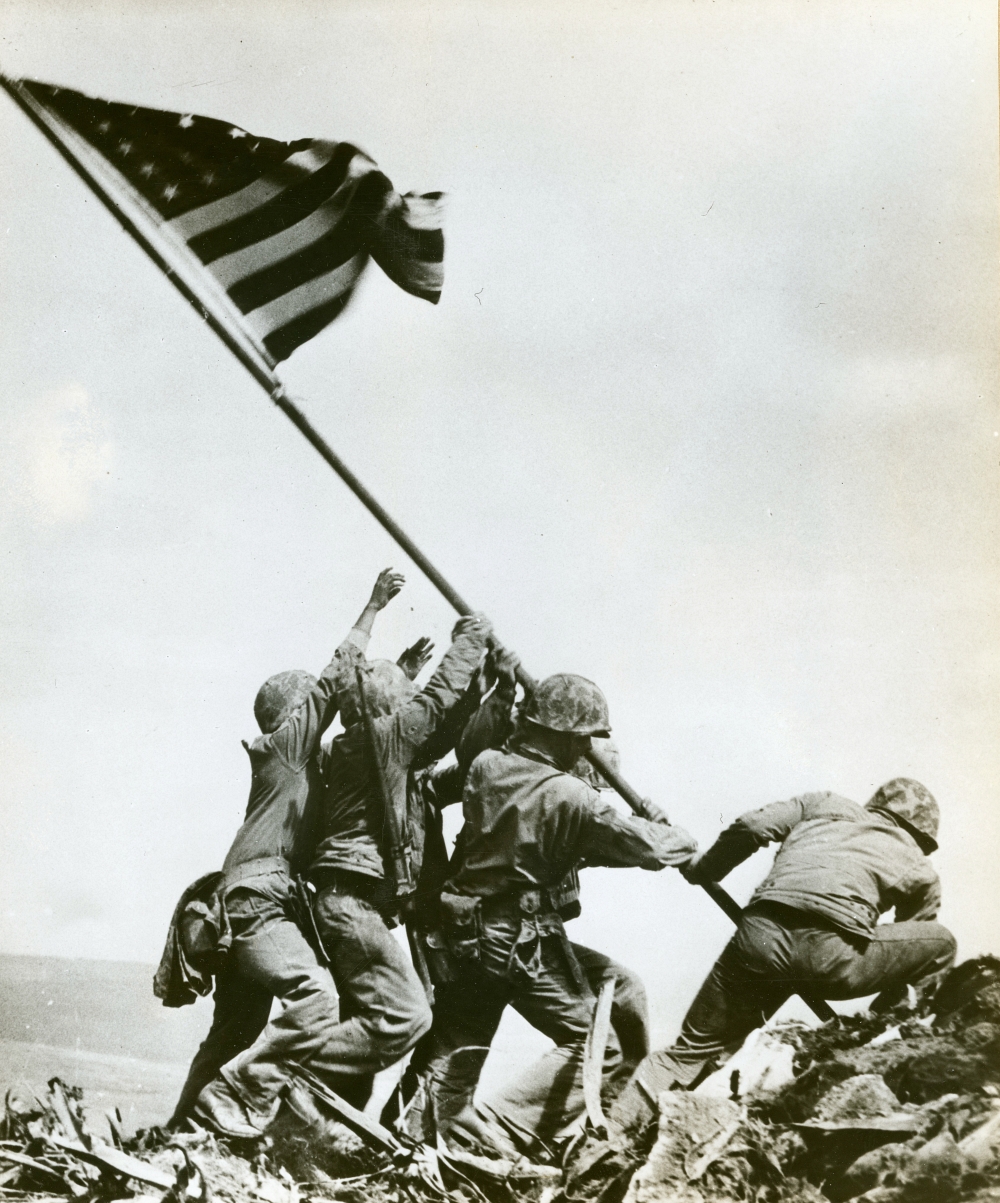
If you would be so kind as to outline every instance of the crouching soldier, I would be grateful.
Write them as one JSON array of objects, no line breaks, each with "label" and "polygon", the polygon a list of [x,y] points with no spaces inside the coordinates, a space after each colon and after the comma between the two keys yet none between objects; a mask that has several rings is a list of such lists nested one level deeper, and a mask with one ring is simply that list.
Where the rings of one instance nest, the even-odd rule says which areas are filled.
[{"label": "crouching soldier", "polygon": [[[546,1142],[583,1112],[583,1051],[596,1001],[593,984],[615,967],[598,953],[569,943],[560,910],[566,901],[561,892],[570,872],[581,865],[659,869],[688,862],[696,844],[680,827],[621,815],[572,771],[595,737],[610,734],[606,698],[593,682],[571,674],[559,674],[543,681],[529,698],[513,735],[504,749],[484,751],[472,764],[463,795],[464,824],[453,860],[455,868],[441,899],[442,916],[459,973],[447,996],[453,1024],[491,1038],[505,1006],[509,1004],[556,1045],[505,1092],[500,1108],[465,1106],[441,1129],[448,1140],[527,1152]],[[622,1068],[622,1051],[615,1032],[611,1032],[604,1061],[605,1083],[610,1084]],[[426,1071],[433,1078],[439,1068],[431,1062]]]},{"label": "crouching soldier", "polygon": [[404,671],[386,660],[368,664],[342,694],[341,715],[345,731],[333,739],[325,758],[319,841],[308,875],[318,891],[315,920],[340,998],[340,1023],[330,1033],[328,1047],[340,1070],[336,1093],[361,1109],[370,1095],[374,1074],[404,1057],[431,1025],[431,1012],[423,984],[390,930],[401,913],[406,918],[412,910],[424,845],[423,800],[416,782],[416,769],[448,751],[447,721],[478,670],[493,629],[484,615],[470,615],[456,623],[451,646],[425,688],[418,692]]},{"label": "crouching soldier", "polygon": [[[319,740],[337,713],[340,693],[355,665],[363,663],[375,616],[402,587],[403,577],[387,569],[379,576],[367,606],[318,679],[303,671],[281,672],[263,684],[254,702],[254,714],[263,734],[247,746],[252,776],[246,815],[218,876],[215,909],[228,919],[229,950],[217,974],[213,1025],[195,1056],[170,1125],[176,1126],[189,1117],[221,1134],[247,1138],[259,1136],[273,1116],[290,1067],[307,1063],[314,1073],[330,1077],[339,1067],[330,1041],[338,1020],[338,1001],[332,980],[293,918],[300,909],[292,874],[304,871],[316,839],[309,830],[310,794],[317,788]],[[171,975],[178,959],[173,930],[154,988],[166,1002],[171,993]],[[272,1000],[281,1002],[282,1012],[269,1024]]]},{"label": "crouching soldier", "polygon": [[[808,794],[744,814],[683,871],[694,883],[718,881],[759,848],[773,841],[782,843],[770,873],[753,895],[737,930],[691,1004],[675,1045],[646,1057],[608,1116],[614,1129],[629,1134],[653,1118],[653,1103],[663,1089],[692,1086],[741,1045],[747,1035],[767,1020],[792,994],[810,992],[825,999],[850,999],[878,993],[872,1009],[885,1009],[904,998],[909,984],[923,991],[933,988],[954,961],[956,945],[953,935],[935,920],[941,897],[939,879],[926,857],[936,849],[940,809],[931,794],[916,781],[899,777],[882,786],[864,807],[831,793]],[[878,916],[895,907],[895,923],[878,925]]]}]

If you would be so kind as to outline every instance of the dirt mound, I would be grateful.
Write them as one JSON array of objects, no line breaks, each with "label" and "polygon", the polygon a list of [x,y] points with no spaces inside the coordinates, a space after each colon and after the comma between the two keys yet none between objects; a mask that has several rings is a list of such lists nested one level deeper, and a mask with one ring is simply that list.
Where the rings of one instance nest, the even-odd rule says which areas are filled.
[{"label": "dirt mound", "polygon": [[45,1097],[8,1094],[0,1132],[0,1196],[21,1199],[59,1196],[87,1202],[134,1197],[153,1203],[302,1203],[309,1200],[344,1200],[350,1203],[542,1203],[860,1203],[979,1203],[1000,1199],[1000,959],[984,956],[955,968],[932,999],[882,1015],[845,1016],[815,1029],[799,1024],[778,1025],[756,1041],[755,1059],[774,1057],[782,1072],[770,1075],[758,1064],[752,1081],[784,1085],[729,1098],[706,1090],[666,1092],[660,1096],[658,1121],[628,1146],[581,1136],[571,1146],[564,1177],[559,1168],[504,1162],[412,1144],[348,1109],[304,1125],[300,1115],[285,1115],[261,1143],[227,1143],[201,1131],[179,1136],[155,1128],[125,1141],[112,1114],[107,1141],[85,1128],[80,1092],[54,1078]]}]

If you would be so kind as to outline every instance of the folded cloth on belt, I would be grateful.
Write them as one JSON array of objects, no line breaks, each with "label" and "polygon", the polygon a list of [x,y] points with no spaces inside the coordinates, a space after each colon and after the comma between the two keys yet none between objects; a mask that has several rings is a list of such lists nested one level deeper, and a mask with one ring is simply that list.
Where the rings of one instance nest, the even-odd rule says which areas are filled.
[{"label": "folded cloth on belt", "polygon": [[231,934],[222,895],[225,875],[218,871],[201,876],[184,891],[174,910],[161,959],[153,979],[153,992],[167,1007],[179,1007],[193,1003],[197,997],[210,994],[213,984],[213,976],[231,943]]}]

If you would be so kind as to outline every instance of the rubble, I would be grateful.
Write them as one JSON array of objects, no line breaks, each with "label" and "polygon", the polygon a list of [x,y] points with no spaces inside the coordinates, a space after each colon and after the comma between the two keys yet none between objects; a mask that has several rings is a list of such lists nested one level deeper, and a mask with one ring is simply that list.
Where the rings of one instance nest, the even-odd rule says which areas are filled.
[{"label": "rubble", "polygon": [[119,1119],[110,1113],[107,1140],[86,1129],[80,1091],[54,1079],[42,1097],[9,1091],[0,1128],[0,1199],[138,1200],[142,1203],[305,1203],[317,1199],[351,1203],[738,1203],[982,1203],[1000,1199],[1000,960],[984,956],[954,969],[934,998],[877,1016],[865,1013],[811,1028],[798,1023],[780,1024],[754,1035],[732,1060],[693,1092],[671,1091],[660,1096],[658,1122],[629,1147],[595,1139],[571,1145],[565,1181],[562,1168],[491,1159],[417,1143],[345,1108],[330,1107],[320,1123],[289,1110],[262,1142],[247,1145],[198,1131],[181,1135],[154,1129],[124,1140]]},{"label": "rubble", "polygon": [[685,1092],[664,1092],[659,1099],[659,1120],[658,1137],[646,1163],[632,1178],[624,1203],[703,1203],[704,1197],[695,1184],[722,1153],[745,1119],[745,1112],[736,1104],[726,1099],[701,1097]]}]

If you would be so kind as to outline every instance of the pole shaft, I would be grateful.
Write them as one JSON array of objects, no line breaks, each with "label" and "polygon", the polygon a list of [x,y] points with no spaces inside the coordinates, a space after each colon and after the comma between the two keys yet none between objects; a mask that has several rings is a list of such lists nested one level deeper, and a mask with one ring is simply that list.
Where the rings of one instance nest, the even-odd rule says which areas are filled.
[{"label": "pole shaft", "polygon": [[328,444],[292,400],[282,390],[272,394],[273,401],[312,445],[371,514],[419,567],[456,611],[461,615],[472,614],[472,608],[450,584],[427,557]]}]

